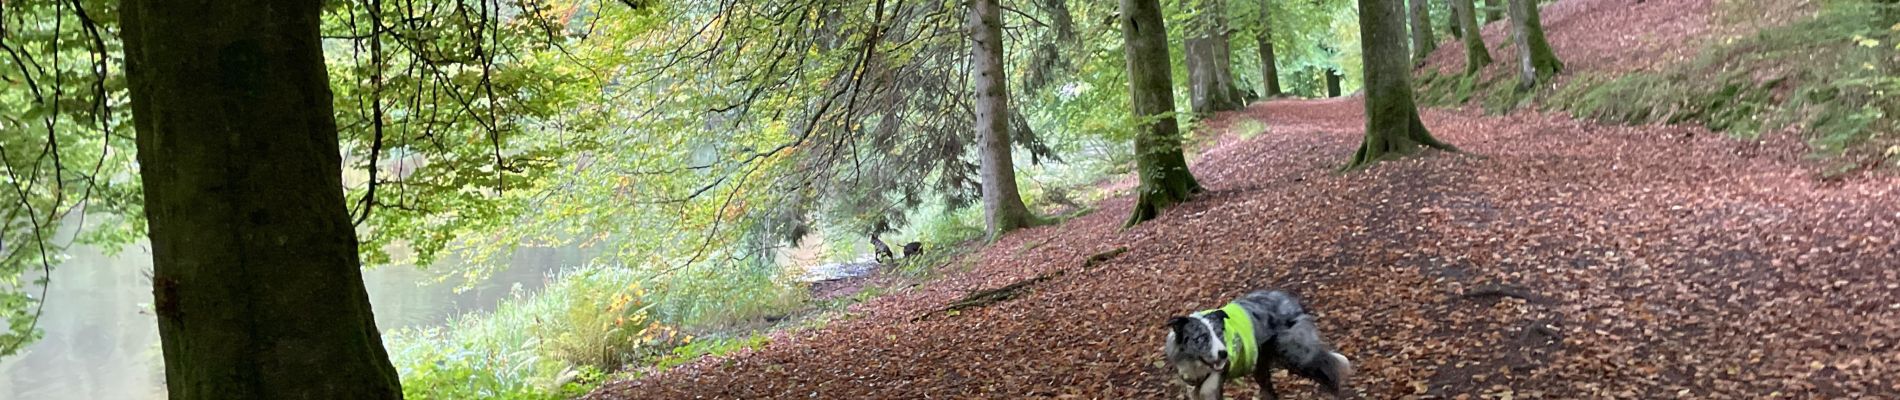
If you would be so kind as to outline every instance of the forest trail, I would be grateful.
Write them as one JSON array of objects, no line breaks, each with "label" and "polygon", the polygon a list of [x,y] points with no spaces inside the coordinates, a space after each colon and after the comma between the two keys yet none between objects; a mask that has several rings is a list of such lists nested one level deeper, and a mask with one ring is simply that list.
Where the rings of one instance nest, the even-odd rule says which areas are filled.
[{"label": "forest trail", "polygon": [[[1270,130],[1248,140],[1229,133],[1206,147],[1192,167],[1208,192],[1150,222],[1121,231],[1134,198],[1124,190],[1079,219],[1011,234],[977,253],[968,269],[850,307],[848,315],[819,328],[779,333],[763,348],[707,359],[637,380],[607,383],[589,399],[778,398],[868,399],[975,398],[1164,398],[1178,393],[1158,357],[1166,317],[1217,305],[1253,288],[1282,288],[1297,292],[1320,316],[1321,330],[1357,364],[1353,387],[1362,398],[1759,398],[1773,393],[1796,398],[1900,398],[1900,251],[1900,176],[1872,173],[1829,182],[1803,160],[1806,149],[1791,141],[1742,142],[1693,126],[1605,126],[1538,111],[1486,117],[1475,110],[1423,110],[1424,122],[1438,137],[1471,152],[1405,159],[1348,175],[1334,172],[1359,142],[1364,117],[1358,99],[1268,101],[1212,121],[1212,130],[1246,119],[1266,120]],[[1581,46],[1618,47],[1573,37],[1583,32],[1682,22],[1629,17],[1611,26],[1595,22],[1627,0],[1566,0],[1546,9],[1553,43],[1573,67],[1609,71],[1676,53],[1630,45],[1641,57],[1585,56]],[[1016,299],[918,321],[912,319],[973,291],[995,288],[1063,270]],[[1683,6],[1682,13],[1708,13],[1707,0],[1650,0],[1640,7]],[[1309,383],[1283,378],[1276,381],[1287,398],[1317,398]],[[1128,251],[1087,269],[1084,259],[1119,247]],[[1252,384],[1227,385],[1231,398],[1252,398]],[[1459,60],[1457,46],[1445,46],[1433,59]],[[1683,25],[1681,41],[1708,30]]]},{"label": "forest trail", "polygon": [[[1098,212],[1061,224],[1009,235],[981,252],[973,269],[855,306],[849,316],[822,328],[779,334],[766,348],[700,362],[636,381],[609,383],[589,397],[598,399],[759,398],[1158,398],[1175,393],[1157,360],[1166,317],[1216,305],[1255,287],[1287,288],[1301,294],[1321,314],[1322,328],[1358,366],[1354,387],[1367,399],[1512,393],[1523,398],[1642,397],[1751,398],[1776,391],[1804,399],[1860,393],[1880,398],[1900,397],[1900,346],[1900,246],[1900,179],[1885,174],[1826,183],[1800,161],[1800,147],[1740,143],[1696,127],[1609,127],[1536,112],[1489,118],[1473,111],[1427,110],[1424,121],[1440,136],[1477,156],[1444,154],[1392,162],[1358,174],[1333,173],[1359,139],[1361,105],[1354,99],[1268,102],[1225,117],[1273,120],[1271,130],[1248,141],[1229,136],[1208,149],[1193,168],[1211,191],[1149,223],[1120,231],[1132,200],[1126,195],[1103,201]],[[995,288],[1056,270],[1068,271],[1017,299],[922,321],[911,319],[974,290]],[[1085,257],[1122,246],[1129,251],[1093,268],[1080,269]],[[1282,380],[1283,393],[1309,398],[1308,384]],[[1248,385],[1230,385],[1229,395],[1252,395]]]}]

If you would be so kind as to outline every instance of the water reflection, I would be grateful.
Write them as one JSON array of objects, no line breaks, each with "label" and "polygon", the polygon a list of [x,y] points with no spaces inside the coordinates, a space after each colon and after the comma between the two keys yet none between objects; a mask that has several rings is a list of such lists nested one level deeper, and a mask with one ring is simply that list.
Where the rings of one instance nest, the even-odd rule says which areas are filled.
[{"label": "water reflection", "polygon": [[[148,277],[152,258],[144,242],[125,247],[123,252],[110,256],[95,248],[73,248],[69,259],[54,270],[40,326],[46,336],[16,355],[0,360],[0,399],[69,400],[118,399],[134,400],[163,399],[162,364],[155,319],[150,312],[151,290]],[[512,266],[465,293],[453,293],[451,284],[431,284],[431,273],[403,265],[365,270],[365,280],[380,329],[440,324],[463,312],[489,310],[517,284],[525,290],[537,290],[545,284],[544,275],[563,266],[581,263],[590,253],[584,250],[531,248],[519,250],[512,260]]]}]

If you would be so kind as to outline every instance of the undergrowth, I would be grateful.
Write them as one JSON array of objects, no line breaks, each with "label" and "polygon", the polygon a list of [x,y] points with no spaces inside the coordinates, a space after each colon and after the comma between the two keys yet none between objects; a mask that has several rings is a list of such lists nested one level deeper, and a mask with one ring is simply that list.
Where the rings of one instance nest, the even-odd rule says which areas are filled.
[{"label": "undergrowth", "polygon": [[1828,0],[1812,18],[1708,45],[1693,59],[1651,72],[1639,72],[1616,76],[1599,74],[1574,76],[1563,86],[1551,93],[1526,93],[1515,90],[1515,77],[1504,76],[1486,80],[1466,75],[1429,73],[1420,77],[1420,102],[1433,105],[1460,105],[1479,98],[1488,113],[1501,113],[1527,105],[1535,96],[1545,109],[1561,111],[1607,123],[1630,124],[1666,123],[1699,125],[1740,138],[1753,139],[1764,133],[1792,127],[1801,132],[1817,155],[1831,157],[1847,167],[1867,166],[1882,159],[1900,162],[1900,123],[1889,116],[1900,115],[1900,30],[1895,4],[1864,0]]},{"label": "undergrowth", "polygon": [[[492,312],[466,314],[443,327],[390,330],[383,339],[402,379],[406,399],[565,399],[584,394],[611,372],[667,359],[664,356],[708,352],[724,343],[698,344],[678,327],[691,326],[696,329],[784,312],[804,304],[803,292],[794,285],[756,281],[771,277],[747,277],[754,274],[735,273],[718,280],[679,274],[656,282],[651,272],[607,265],[590,265],[570,268],[549,277],[550,283],[538,293],[515,292]],[[723,298],[713,299],[707,294],[729,290]],[[718,307],[730,311],[716,316]]]}]

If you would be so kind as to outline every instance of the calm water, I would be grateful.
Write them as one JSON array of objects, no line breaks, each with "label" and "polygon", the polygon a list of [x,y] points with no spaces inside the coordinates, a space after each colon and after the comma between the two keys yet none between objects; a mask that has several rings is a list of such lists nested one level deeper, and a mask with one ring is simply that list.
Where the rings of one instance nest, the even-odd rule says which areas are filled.
[{"label": "calm water", "polygon": [[[155,319],[150,313],[150,254],[144,243],[137,243],[110,257],[94,247],[71,249],[71,258],[54,269],[40,326],[46,336],[20,353],[0,360],[0,399],[39,400],[164,399],[161,358]],[[512,259],[514,265],[478,287],[463,293],[454,293],[447,284],[428,285],[430,273],[410,267],[383,267],[364,272],[379,328],[437,324],[464,312],[491,309],[517,283],[529,291],[543,287],[545,274],[562,266],[579,264],[587,254],[574,249],[524,249]]]}]

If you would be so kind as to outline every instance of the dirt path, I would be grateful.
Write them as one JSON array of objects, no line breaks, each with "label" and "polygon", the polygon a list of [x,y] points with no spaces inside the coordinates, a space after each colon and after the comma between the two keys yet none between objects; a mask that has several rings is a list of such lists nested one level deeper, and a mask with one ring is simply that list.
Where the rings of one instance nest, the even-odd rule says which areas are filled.
[{"label": "dirt path", "polygon": [[[1523,398],[1758,398],[1774,392],[1803,399],[1861,394],[1882,398],[1900,397],[1900,239],[1900,179],[1882,175],[1824,184],[1798,162],[1799,149],[1742,144],[1696,128],[1602,126],[1534,113],[1489,118],[1459,111],[1428,111],[1425,120],[1441,137],[1480,156],[1443,155],[1389,163],[1367,172],[1343,175],[1331,172],[1357,142],[1361,104],[1349,100],[1272,102],[1226,117],[1272,120],[1272,131],[1248,141],[1230,139],[1210,149],[1193,168],[1211,192],[1133,230],[1116,229],[1131,204],[1127,195],[1104,202],[1100,211],[1065,224],[1012,234],[984,251],[975,269],[854,307],[851,317],[817,330],[784,334],[762,350],[706,361],[643,380],[608,384],[590,399],[764,398],[1156,398],[1172,393],[1157,356],[1165,317],[1213,305],[1255,287],[1286,287],[1309,298],[1328,333],[1361,369],[1354,386],[1365,398],[1502,394]],[[910,317],[976,289],[993,288],[1055,269],[1075,268],[1086,256],[1121,246],[1130,251],[1092,270],[1077,270],[1042,284],[1026,297],[949,317],[911,323]],[[1312,396],[1305,383],[1281,384],[1298,399]],[[1524,298],[1484,295],[1497,286]],[[1231,384],[1229,395],[1252,395],[1250,389]]]}]

